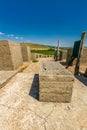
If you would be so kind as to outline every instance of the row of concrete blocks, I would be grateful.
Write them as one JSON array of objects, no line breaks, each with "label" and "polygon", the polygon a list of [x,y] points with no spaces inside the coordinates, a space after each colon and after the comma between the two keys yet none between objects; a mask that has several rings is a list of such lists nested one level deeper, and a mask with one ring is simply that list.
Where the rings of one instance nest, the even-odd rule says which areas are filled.
[{"label": "row of concrete blocks", "polygon": [[5,40],[4,41],[0,41],[0,70],[14,70],[18,68],[19,66],[23,65],[23,62],[30,61],[31,59],[31,55],[30,48],[24,44],[20,44]]},{"label": "row of concrete blocks", "polygon": [[59,63],[52,61],[54,62],[43,62],[41,65],[39,77],[39,99],[40,101],[49,102],[69,102],[71,101],[72,93],[73,88],[74,76],[60,64]]},{"label": "row of concrete blocks", "polygon": [[[72,55],[73,49],[74,48],[70,48],[66,50],[68,51],[66,52],[60,51],[59,53],[58,60],[62,60],[66,59],[66,63],[68,63],[69,60],[71,55]],[[82,54],[81,58],[81,62],[80,62],[83,66],[83,64],[87,64],[87,48],[84,48]],[[73,63],[74,66],[76,63],[76,58]]]},{"label": "row of concrete blocks", "polygon": [[42,58],[53,57],[53,55],[47,55],[39,54],[35,53],[35,57],[38,58]]}]

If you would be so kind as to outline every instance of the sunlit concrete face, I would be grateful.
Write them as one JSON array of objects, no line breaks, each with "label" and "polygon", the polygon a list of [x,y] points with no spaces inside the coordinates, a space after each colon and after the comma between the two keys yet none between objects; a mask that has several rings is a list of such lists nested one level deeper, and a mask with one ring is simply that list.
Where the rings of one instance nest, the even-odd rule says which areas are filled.
[{"label": "sunlit concrete face", "polygon": [[23,64],[23,61],[21,53],[20,45],[16,43],[9,41],[0,41],[0,70],[15,70],[16,69]]},{"label": "sunlit concrete face", "polygon": [[[82,51],[80,64],[82,65],[87,64],[87,48],[84,48]],[[67,56],[66,61],[67,63],[69,59],[72,54],[73,50],[72,48],[71,48],[67,50]],[[75,59],[73,63],[73,65],[75,65],[77,60]]]},{"label": "sunlit concrete face", "polygon": [[39,99],[40,101],[49,102],[69,102],[71,101],[72,93],[74,78],[73,76],[69,71],[65,70],[65,69],[62,65],[57,62],[45,62],[41,64],[39,79]]},{"label": "sunlit concrete face", "polygon": [[31,57],[31,54],[30,47],[26,45],[21,43],[20,45],[21,49],[21,50],[23,61],[30,61]]}]

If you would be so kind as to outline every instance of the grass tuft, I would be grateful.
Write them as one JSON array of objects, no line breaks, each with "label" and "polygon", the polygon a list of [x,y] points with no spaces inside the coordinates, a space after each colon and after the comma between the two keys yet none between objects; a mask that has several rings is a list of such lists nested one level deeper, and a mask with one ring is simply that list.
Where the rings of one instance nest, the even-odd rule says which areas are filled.
[{"label": "grass tuft", "polygon": [[37,62],[39,61],[37,60],[32,60],[32,62],[36,63]]}]

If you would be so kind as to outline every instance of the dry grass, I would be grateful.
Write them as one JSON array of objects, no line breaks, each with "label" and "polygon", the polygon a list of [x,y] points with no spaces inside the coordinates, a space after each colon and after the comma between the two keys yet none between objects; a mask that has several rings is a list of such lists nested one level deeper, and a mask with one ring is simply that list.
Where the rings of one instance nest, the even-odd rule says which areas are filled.
[{"label": "dry grass", "polygon": [[33,43],[23,43],[30,47],[31,50],[48,50],[50,48],[48,46],[39,44]]},{"label": "dry grass", "polygon": [[23,65],[19,67],[19,69],[21,72],[29,66],[27,65]]}]

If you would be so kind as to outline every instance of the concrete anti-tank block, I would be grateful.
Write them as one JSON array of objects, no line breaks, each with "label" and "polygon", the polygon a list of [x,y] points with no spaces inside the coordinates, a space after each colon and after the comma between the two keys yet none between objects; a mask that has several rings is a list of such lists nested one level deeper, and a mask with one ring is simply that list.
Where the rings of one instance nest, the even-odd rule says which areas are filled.
[{"label": "concrete anti-tank block", "polygon": [[48,101],[51,102],[49,101],[56,102],[70,102],[71,100],[73,85],[74,80],[74,76],[60,64],[57,62],[43,62],[41,65],[40,69],[39,80],[39,100],[42,101],[46,101],[44,102]]},{"label": "concrete anti-tank block", "polygon": [[30,47],[26,45],[23,43],[21,43],[20,46],[21,46],[21,50],[23,61],[26,61],[24,62],[29,61],[31,60],[31,54]]},{"label": "concrete anti-tank block", "polygon": [[16,69],[23,64],[23,61],[21,53],[20,44],[15,43],[10,41],[3,40],[1,41],[0,42],[0,70],[15,70]]}]

